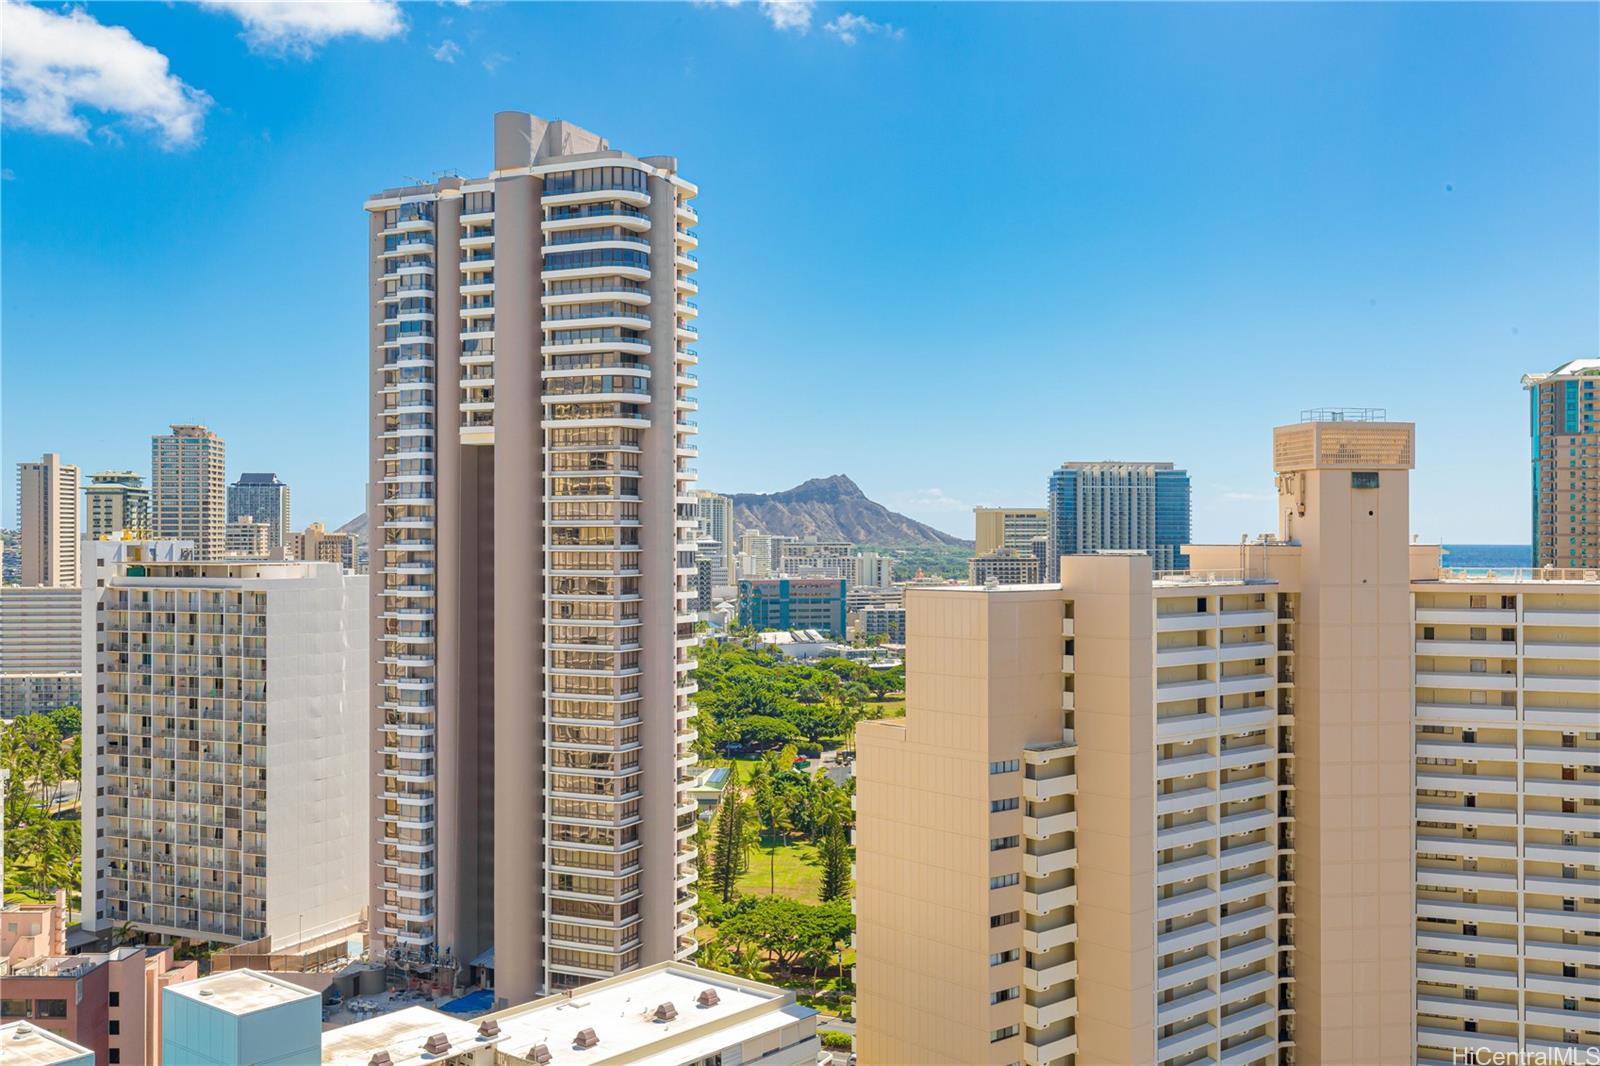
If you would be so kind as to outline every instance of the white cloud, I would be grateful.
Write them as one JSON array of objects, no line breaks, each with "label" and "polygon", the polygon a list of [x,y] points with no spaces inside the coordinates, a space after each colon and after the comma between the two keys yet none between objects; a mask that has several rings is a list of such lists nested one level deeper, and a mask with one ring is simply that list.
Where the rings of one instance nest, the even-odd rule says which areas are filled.
[{"label": "white cloud", "polygon": [[890,496],[890,504],[893,509],[926,512],[947,512],[966,511],[972,509],[970,504],[950,496],[942,488],[932,487],[899,492]]},{"label": "white cloud", "polygon": [[204,7],[234,15],[245,25],[244,38],[252,50],[309,57],[318,47],[337,37],[356,36],[383,41],[404,32],[405,21],[395,0],[200,0]]},{"label": "white cloud", "polygon": [[26,128],[87,140],[90,124],[79,108],[115,115],[134,127],[156,131],[165,147],[174,148],[195,144],[212,98],[170,73],[168,57],[135,38],[126,28],[102,24],[79,8],[58,13],[13,0],[4,0],[5,32],[0,48],[0,105],[5,121]]},{"label": "white cloud", "polygon": [[431,53],[436,60],[447,63],[454,64],[456,60],[461,54],[461,48],[453,40],[447,39],[435,48],[431,49]]},{"label": "white cloud", "polygon": [[816,0],[761,0],[760,5],[761,12],[775,28],[786,31],[791,30],[803,33],[809,32]]},{"label": "white cloud", "polygon": [[845,12],[824,25],[824,29],[838,37],[843,43],[854,46],[862,35],[880,34],[889,39],[896,40],[904,38],[904,29],[888,23],[878,23],[866,17],[849,12]]}]

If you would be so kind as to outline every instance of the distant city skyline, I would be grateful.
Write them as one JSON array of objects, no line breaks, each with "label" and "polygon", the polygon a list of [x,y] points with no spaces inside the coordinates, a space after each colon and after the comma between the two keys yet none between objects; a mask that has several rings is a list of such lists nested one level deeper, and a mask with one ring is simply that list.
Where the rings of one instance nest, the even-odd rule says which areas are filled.
[{"label": "distant city skyline", "polygon": [[[6,116],[3,238],[14,264],[0,295],[5,466],[53,450],[84,470],[147,469],[148,436],[174,421],[207,423],[229,442],[229,473],[274,469],[294,487],[297,515],[337,526],[363,510],[365,282],[352,212],[365,195],[450,160],[485,169],[482,124],[459,120],[510,106],[564,118],[642,150],[672,149],[705,186],[703,280],[720,298],[706,307],[700,485],[718,493],[772,491],[842,470],[883,505],[969,538],[974,504],[1043,506],[1047,473],[1069,459],[1167,459],[1192,472],[1195,538],[1226,541],[1273,526],[1254,439],[1309,406],[1384,406],[1449,463],[1426,462],[1414,485],[1414,532],[1429,540],[1527,542],[1528,425],[1521,375],[1600,354],[1600,209],[1593,194],[1600,158],[1596,6],[791,5],[792,21],[763,19],[761,5],[640,5],[623,24],[608,5],[367,5],[394,18],[315,31],[237,21],[199,6],[87,4],[75,31],[121,27],[154,53],[168,109],[130,114],[67,95],[57,118]],[[429,138],[399,138],[371,118],[371,84],[408,84],[408,114]],[[633,76],[613,84],[587,77],[596,38],[630,51]],[[828,237],[773,241],[772,210],[781,203],[784,232]],[[978,87],[1005,54],[1005,92]],[[538,88],[522,75],[538,41]],[[15,526],[15,500],[5,493],[0,515]]]}]

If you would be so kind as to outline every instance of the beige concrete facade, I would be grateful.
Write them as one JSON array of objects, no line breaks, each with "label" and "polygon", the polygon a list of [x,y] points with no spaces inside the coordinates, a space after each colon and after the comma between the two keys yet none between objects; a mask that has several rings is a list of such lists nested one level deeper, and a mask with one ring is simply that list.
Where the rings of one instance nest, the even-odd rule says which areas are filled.
[{"label": "beige concrete facade", "polygon": [[1048,510],[1041,508],[975,507],[974,511],[975,519],[975,554],[983,555],[1005,548],[1030,553],[1034,537],[1048,535]]},{"label": "beige concrete facade", "polygon": [[331,562],[346,570],[355,570],[357,566],[357,539],[353,534],[327,531],[323,523],[317,522],[310,524],[303,532],[290,534],[289,541],[291,558],[312,561]]},{"label": "beige concrete facade", "polygon": [[18,463],[18,510],[20,525],[20,585],[74,588],[80,585],[80,538],[79,468],[62,462],[58,454],[46,453],[38,461]]},{"label": "beige concrete facade", "polygon": [[[1154,574],[1143,555],[1064,556],[1060,585],[909,591],[906,720],[864,724],[858,732],[858,1047],[864,1063],[981,1062],[1376,1064],[1469,1061],[1468,1053],[1580,1053],[1599,1045],[1600,871],[1600,580],[1583,570],[1488,576],[1441,572],[1438,549],[1409,546],[1408,479],[1414,460],[1414,428],[1357,413],[1319,412],[1274,434],[1280,532],[1250,545],[1188,546],[1190,571]],[[1004,873],[973,845],[984,808],[979,765],[1022,766],[1022,1002],[1005,998],[1012,982],[980,944],[1006,906],[1004,879],[989,894],[950,895],[979,874]],[[1054,793],[1031,781],[1030,750],[1015,721],[1045,729],[1053,710],[1043,695],[1018,695],[1024,679],[1050,675],[1072,750],[1069,937],[1055,944],[1034,851],[1068,826],[1034,804]],[[1042,1004],[1071,1001],[1065,1043]],[[1069,968],[1036,949],[1065,951]]]},{"label": "beige concrete facade", "polygon": [[1513,1061],[1600,1061],[1600,583],[1592,570],[1547,569],[1493,573],[1440,570],[1438,548],[1413,548],[1414,660],[1417,1062],[1457,1063],[1470,1053]]},{"label": "beige concrete facade", "polygon": [[465,964],[492,946],[498,999],[505,1004],[692,953],[693,803],[688,799],[696,498],[692,495],[695,272],[694,193],[670,157],[633,158],[571,124],[506,111],[495,116],[495,168],[489,177],[390,190],[370,200],[372,458],[370,500],[374,610],[374,956],[438,982],[465,975]]},{"label": "beige concrete facade", "polygon": [[203,425],[172,425],[170,434],[152,436],[151,526],[156,539],[192,541],[196,559],[205,560],[223,558],[225,551],[226,506],[225,441]]},{"label": "beige concrete facade", "polygon": [[259,521],[250,515],[241,515],[228,522],[225,531],[225,553],[227,557],[239,559],[267,559],[271,550],[271,528],[268,523]]},{"label": "beige concrete facade", "polygon": [[1038,560],[1031,552],[1007,548],[1002,548],[991,552],[975,556],[968,561],[968,582],[973,585],[1000,584],[1037,584],[1040,580]]}]

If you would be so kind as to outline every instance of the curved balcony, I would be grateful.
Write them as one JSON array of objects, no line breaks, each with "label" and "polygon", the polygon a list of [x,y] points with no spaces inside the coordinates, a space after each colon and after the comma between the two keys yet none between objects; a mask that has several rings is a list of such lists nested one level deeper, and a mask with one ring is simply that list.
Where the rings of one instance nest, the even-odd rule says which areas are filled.
[{"label": "curved balcony", "polygon": [[543,230],[548,233],[590,227],[598,225],[617,225],[639,232],[648,230],[650,223],[648,214],[636,207],[620,202],[613,203],[597,202],[553,208],[546,213],[541,224]]}]

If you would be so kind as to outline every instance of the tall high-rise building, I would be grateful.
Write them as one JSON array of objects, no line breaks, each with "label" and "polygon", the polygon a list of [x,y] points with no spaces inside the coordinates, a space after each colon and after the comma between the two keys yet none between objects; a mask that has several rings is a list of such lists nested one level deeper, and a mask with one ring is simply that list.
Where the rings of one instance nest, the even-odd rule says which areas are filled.
[{"label": "tall high-rise building", "polygon": [[114,537],[125,532],[136,538],[148,538],[151,532],[150,493],[142,476],[131,471],[103,471],[91,475],[89,483],[84,489],[89,537]]},{"label": "tall high-rise building", "polygon": [[980,507],[975,507],[975,543],[974,554],[984,555],[1004,548],[1021,551],[1030,551],[1033,537],[1047,535],[1049,510],[1041,508]]},{"label": "tall high-rise building", "polygon": [[184,540],[193,542],[195,557],[202,560],[222,558],[225,551],[226,503],[225,466],[225,441],[203,425],[172,425],[170,434],[152,436],[151,524],[153,536],[162,540]]},{"label": "tall high-rise building", "polygon": [[908,591],[908,716],[858,728],[858,1051],[865,1062],[1325,1063],[1486,1062],[1485,1055],[1584,1054],[1600,1044],[1600,955],[1586,942],[1600,927],[1600,822],[1592,812],[1600,782],[1600,583],[1582,570],[1534,571],[1487,580],[1439,569],[1439,548],[1408,545],[1412,426],[1321,411],[1274,433],[1280,534],[1262,543],[1188,547],[1194,569],[1161,574],[1144,554],[1065,556],[1059,586]]},{"label": "tall high-rise building", "polygon": [[268,550],[275,549],[290,542],[290,538],[293,534],[291,524],[291,494],[289,486],[278,479],[276,473],[244,473],[227,488],[227,521],[231,523],[244,516],[250,516],[257,522],[265,524],[268,530]]},{"label": "tall high-rise building", "polygon": [[697,490],[699,537],[703,540],[708,539],[716,541],[719,547],[713,570],[713,581],[718,585],[728,585],[734,580],[734,544],[736,537],[732,501],[729,497],[705,490]]},{"label": "tall high-rise building", "polygon": [[695,186],[681,177],[674,157],[633,157],[572,124],[507,111],[496,115],[491,176],[388,189],[369,200],[372,380],[370,514],[374,620],[375,792],[371,949],[375,959],[442,981],[493,947],[497,999],[509,1003],[694,952],[690,706],[698,500],[693,494],[695,352]]},{"label": "tall high-rise building", "polygon": [[62,463],[59,454],[46,453],[38,461],[18,463],[18,496],[20,528],[21,584],[25,586],[78,587],[80,580],[79,468],[74,465]]},{"label": "tall high-rise building", "polygon": [[[1181,569],[1187,565],[1180,548],[1191,536],[1190,482],[1186,471],[1175,469],[1171,463],[1103,461],[1065,463],[1050,475],[1048,490],[1048,531],[1052,571],[1048,578],[1058,578],[1060,556],[1108,551],[1143,551],[1153,555],[1156,570]],[[1031,541],[1018,546],[1020,550],[1030,550]]]},{"label": "tall high-rise building", "polygon": [[1547,373],[1525,374],[1522,386],[1529,393],[1532,446],[1531,519],[1534,566],[1600,567],[1600,359],[1581,359],[1568,362]]},{"label": "tall high-rise building", "polygon": [[853,545],[845,541],[828,541],[809,536],[804,538],[785,538],[775,545],[779,554],[778,574],[809,577],[826,576],[849,578],[854,572]]},{"label": "tall high-rise building", "polygon": [[367,902],[368,692],[366,580],[324,563],[195,561],[172,542],[93,541],[96,561],[84,594],[83,927],[102,932],[127,923],[141,931],[231,944],[271,936],[275,950],[352,933]]}]

